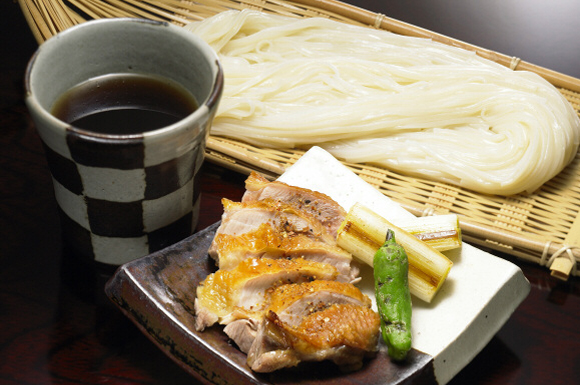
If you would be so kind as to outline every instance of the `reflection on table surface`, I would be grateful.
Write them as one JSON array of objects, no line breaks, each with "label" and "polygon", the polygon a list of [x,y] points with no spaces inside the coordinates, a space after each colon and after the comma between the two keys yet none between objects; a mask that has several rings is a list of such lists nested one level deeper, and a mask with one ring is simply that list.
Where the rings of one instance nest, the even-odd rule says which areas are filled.
[{"label": "reflection on table surface", "polygon": [[[0,161],[0,256],[2,263],[0,276],[0,384],[129,384],[191,384],[196,382],[158,349],[129,321],[114,308],[91,297],[93,287],[87,287],[86,282],[63,279],[61,263],[63,256],[56,205],[42,147],[23,102],[22,80],[26,63],[37,46],[16,2],[2,2],[0,57],[0,126],[2,131]],[[576,38],[580,30],[575,18],[580,12],[580,2],[564,1],[551,2],[514,0],[481,2],[444,0],[435,2],[414,0],[350,0],[353,4],[487,48],[580,78],[580,44]],[[532,290],[529,296],[492,340],[450,384],[567,384],[580,377],[577,367],[580,311],[580,294],[577,277],[565,282],[554,280],[544,268],[502,255],[520,266],[531,283]],[[240,199],[245,176],[208,163],[203,168],[200,229],[218,221],[221,215],[221,198]]]}]

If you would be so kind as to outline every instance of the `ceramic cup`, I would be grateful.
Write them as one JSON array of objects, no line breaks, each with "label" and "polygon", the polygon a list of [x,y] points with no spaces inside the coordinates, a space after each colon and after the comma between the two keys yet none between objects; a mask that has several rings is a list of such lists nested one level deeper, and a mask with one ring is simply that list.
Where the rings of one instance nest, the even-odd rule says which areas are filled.
[{"label": "ceramic cup", "polygon": [[[26,103],[44,146],[62,219],[63,238],[69,251],[82,258],[107,265],[117,266],[165,247],[194,233],[199,214],[200,196],[198,172],[203,161],[207,136],[221,96],[223,85],[222,71],[216,54],[204,41],[181,28],[167,23],[123,18],[89,21],[65,30],[42,44],[29,62],[25,79]],[[51,109],[56,100],[70,88],[91,78],[114,73],[128,73],[160,76],[178,83],[190,91],[198,102],[199,108],[178,122],[155,130],[121,135],[98,133],[77,128],[51,115]]]}]

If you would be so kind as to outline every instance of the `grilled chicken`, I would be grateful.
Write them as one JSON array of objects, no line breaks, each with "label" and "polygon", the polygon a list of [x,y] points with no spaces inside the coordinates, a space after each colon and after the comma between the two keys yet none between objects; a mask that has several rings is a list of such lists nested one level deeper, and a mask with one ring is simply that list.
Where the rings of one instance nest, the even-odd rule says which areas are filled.
[{"label": "grilled chicken", "polygon": [[248,363],[252,370],[259,372],[268,372],[294,366],[304,361],[314,361],[331,360],[340,366],[341,370],[350,371],[359,369],[362,365],[365,357],[373,355],[378,350],[378,342],[380,319],[377,313],[368,307],[352,304],[345,304],[337,303],[324,307],[320,310],[304,316],[297,326],[291,326],[286,323],[273,311],[268,311],[256,334],[254,341],[248,352]]},{"label": "grilled chicken", "polygon": [[196,314],[196,329],[200,331],[217,323],[224,325],[224,331],[247,356],[248,365],[256,372],[268,372],[296,365],[303,361],[331,360],[347,370],[360,369],[364,358],[375,353],[378,347],[380,318],[371,307],[371,300],[352,284],[357,281],[358,269],[349,253],[337,246],[335,237],[338,228],[346,214],[340,206],[324,194],[276,182],[269,182],[253,172],[246,181],[246,190],[241,203],[223,199],[224,212],[208,254],[216,260],[219,269],[204,280],[197,289],[194,305]]},{"label": "grilled chicken", "polygon": [[[265,318],[257,319],[240,318],[227,325],[224,331],[248,357],[252,369],[264,372],[292,366],[304,361],[331,359],[344,365],[347,355],[351,361],[349,365],[359,366],[365,356],[374,352],[377,347],[377,338],[367,339],[372,335],[378,334],[378,322],[372,321],[378,316],[371,308],[371,300],[354,285],[342,282],[323,280],[316,280],[307,282],[282,285],[275,288],[268,297],[269,304],[263,312]],[[349,319],[349,323],[338,326],[330,321],[333,317]],[[318,330],[313,329],[318,318],[325,322],[318,326]],[[317,332],[321,336],[319,341],[314,336]],[[351,312],[347,318],[342,312]],[[367,317],[362,322],[358,317]],[[264,322],[275,322],[264,326]],[[324,348],[314,354],[319,347]],[[332,337],[324,335],[330,333]]]},{"label": "grilled chicken", "polygon": [[285,259],[251,258],[243,261],[233,270],[219,270],[207,276],[197,289],[197,296],[195,301],[196,323],[196,329],[200,331],[217,322],[226,325],[239,318],[260,320],[268,303],[267,297],[272,289],[283,284],[298,282],[311,281],[316,279],[333,280],[338,276],[337,270],[331,265],[298,259]]},{"label": "grilled chicken", "polygon": [[357,277],[359,270],[352,260],[352,255],[348,252],[334,244],[330,244],[302,233],[282,233],[278,231],[269,223],[263,223],[254,230],[238,235],[220,233],[216,234],[213,243],[213,250],[217,258],[219,268],[228,270],[234,268],[242,261],[248,258],[300,258],[333,265],[339,272],[338,280],[348,282],[354,281]]},{"label": "grilled chicken", "polygon": [[316,218],[326,227],[330,234],[336,237],[337,231],[339,227],[346,215],[345,210],[333,200],[325,194],[307,189],[288,185],[282,182],[276,181],[271,182],[253,171],[246,180],[246,191],[241,202],[249,202],[267,200],[274,200],[283,202],[301,211],[307,212]]},{"label": "grilled chicken", "polygon": [[271,295],[268,310],[276,313],[280,320],[284,322],[291,327],[297,327],[304,317],[310,314],[321,310],[333,304],[345,304],[349,303],[370,308],[372,303],[369,297],[365,295],[355,286],[349,283],[325,280],[317,280],[309,282],[284,285],[276,288]]},{"label": "grilled chicken", "polygon": [[[222,222],[216,232],[216,236],[221,234],[237,236],[256,230],[263,224],[267,224],[282,237],[302,234],[316,240],[335,245],[337,240],[329,233],[323,225],[308,213],[298,210],[282,202],[268,200],[249,202],[234,202],[227,199],[223,199],[224,212],[222,216]],[[210,256],[219,261],[218,246],[215,241],[211,245],[209,251]]]},{"label": "grilled chicken", "polygon": [[378,342],[380,319],[377,313],[371,309],[371,300],[352,284],[320,280],[306,283],[282,285],[273,291],[264,319],[254,333],[253,342],[248,351],[248,363],[253,370],[259,372],[267,372],[294,366],[303,361],[314,361],[331,360],[347,370],[359,369],[365,357],[373,355],[378,350]]}]

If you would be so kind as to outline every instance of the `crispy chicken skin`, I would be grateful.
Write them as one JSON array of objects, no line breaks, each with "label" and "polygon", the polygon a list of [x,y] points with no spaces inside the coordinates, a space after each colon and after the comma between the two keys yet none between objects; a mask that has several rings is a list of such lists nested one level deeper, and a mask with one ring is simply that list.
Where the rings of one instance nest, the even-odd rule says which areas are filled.
[{"label": "crispy chicken skin", "polygon": [[218,322],[225,325],[239,318],[261,318],[263,311],[268,303],[267,297],[273,288],[288,283],[310,281],[317,279],[334,280],[338,274],[335,268],[331,265],[309,261],[300,258],[296,259],[285,259],[251,258],[243,261],[234,270],[219,270],[207,276],[197,289],[197,296],[195,301],[196,321],[196,329],[201,330]]},{"label": "crispy chicken skin", "polygon": [[292,367],[303,361],[312,361],[331,360],[347,370],[354,370],[360,368],[364,358],[374,354],[378,347],[378,332],[380,321],[378,314],[371,309],[371,300],[352,284],[333,281],[318,280],[310,282],[284,285],[276,288],[270,298],[270,304],[265,313],[265,317],[256,330],[254,340],[248,352],[248,363],[252,369],[258,372],[268,372],[286,367]]},{"label": "crispy chicken skin", "polygon": [[[330,244],[336,244],[336,240],[316,218],[305,212],[279,201],[269,200],[246,202],[234,202],[227,199],[222,199],[224,210],[222,217],[222,222],[216,232],[216,237],[223,234],[237,236],[258,230],[261,225],[267,224],[282,237],[300,234]],[[214,239],[208,253],[215,259],[219,259],[218,246]]]},{"label": "crispy chicken skin", "polygon": [[325,280],[317,280],[309,282],[284,285],[274,289],[270,299],[268,311],[273,311],[281,320],[291,327],[295,327],[299,325],[305,317],[313,313],[321,310],[327,307],[331,304],[353,304],[370,308],[372,304],[370,298],[365,295],[355,286],[349,283]]},{"label": "crispy chicken skin", "polygon": [[238,235],[220,233],[215,236],[213,243],[213,249],[217,258],[219,268],[227,270],[233,269],[242,261],[248,258],[302,258],[312,261],[331,264],[338,270],[339,274],[338,280],[350,282],[356,279],[359,271],[357,266],[352,263],[352,255],[335,244],[325,242],[302,233],[281,233],[268,223],[263,223],[254,230]]},{"label": "crispy chicken skin", "polygon": [[335,238],[338,229],[347,214],[344,209],[328,196],[322,193],[303,188],[288,185],[282,182],[276,181],[270,182],[265,178],[254,172],[252,172],[246,180],[245,186],[246,190],[241,202],[248,202],[266,200],[274,200],[281,201],[295,208],[309,213],[320,221]]},{"label": "crispy chicken skin", "polygon": [[350,304],[370,308],[372,301],[355,286],[349,283],[319,279],[318,280],[281,285],[269,290],[265,298],[267,304],[260,309],[260,313],[236,312],[237,319],[228,324],[223,331],[236,343],[241,350],[247,353],[254,342],[257,331],[261,325],[263,318],[267,312],[274,312],[280,320],[290,327],[297,327],[305,318],[334,304]]},{"label": "crispy chicken skin", "polygon": [[352,304],[330,304],[329,306],[304,317],[302,321],[297,326],[293,327],[285,323],[272,311],[268,311],[256,334],[255,340],[248,352],[248,364],[255,372],[268,372],[294,366],[303,361],[314,361],[331,360],[341,367],[345,371],[357,370],[361,368],[365,357],[373,355],[378,349],[378,333],[380,321],[378,314],[368,307]]}]

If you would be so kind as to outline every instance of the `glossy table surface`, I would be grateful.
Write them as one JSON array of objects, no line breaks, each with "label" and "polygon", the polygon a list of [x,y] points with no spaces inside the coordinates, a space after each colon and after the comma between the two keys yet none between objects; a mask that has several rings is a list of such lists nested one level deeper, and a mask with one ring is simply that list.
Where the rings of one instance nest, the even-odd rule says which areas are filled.
[{"label": "glossy table surface", "polygon": [[[3,1],[0,9],[0,156],[0,384],[193,384],[198,383],[162,353],[129,321],[102,298],[90,294],[93,288],[71,280],[62,267],[63,256],[58,215],[50,178],[42,147],[23,102],[23,75],[26,63],[37,46],[16,3]],[[350,0],[350,3],[484,47],[498,51],[576,77],[580,77],[580,26],[577,22],[580,2],[560,0],[554,2],[534,1],[488,1]],[[580,378],[580,282],[576,277],[566,282],[554,280],[545,268],[512,259],[524,272],[531,284],[531,293],[487,346],[452,380],[450,384],[511,384],[542,385],[572,384]],[[240,199],[245,176],[207,163],[203,169],[202,204],[199,230],[215,222],[221,217],[221,198]]]}]

